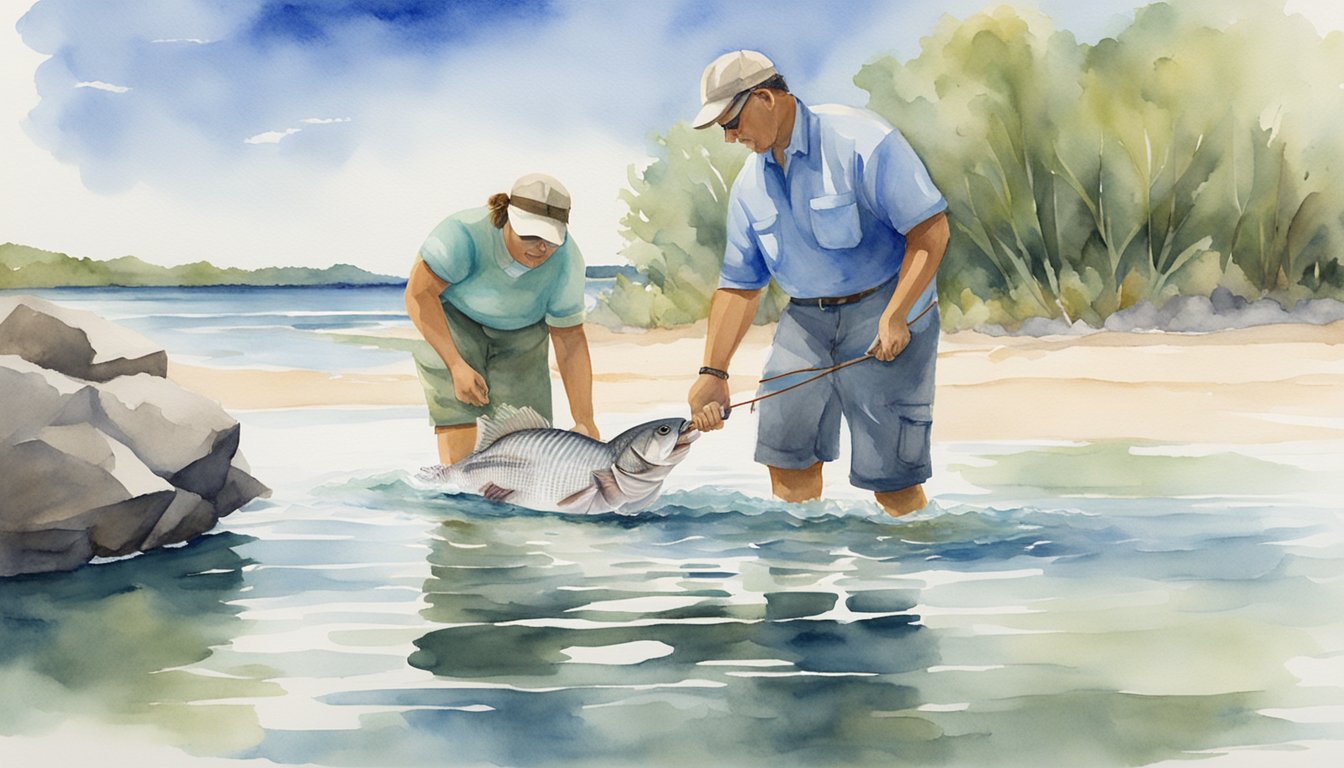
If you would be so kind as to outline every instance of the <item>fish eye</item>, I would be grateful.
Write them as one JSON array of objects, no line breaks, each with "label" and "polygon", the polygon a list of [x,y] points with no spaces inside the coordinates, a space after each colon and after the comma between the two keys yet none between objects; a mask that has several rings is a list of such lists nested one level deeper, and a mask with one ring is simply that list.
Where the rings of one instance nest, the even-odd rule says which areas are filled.
[{"label": "fish eye", "polygon": [[663,425],[656,430],[659,435],[664,435],[669,434],[671,430],[669,426]]}]

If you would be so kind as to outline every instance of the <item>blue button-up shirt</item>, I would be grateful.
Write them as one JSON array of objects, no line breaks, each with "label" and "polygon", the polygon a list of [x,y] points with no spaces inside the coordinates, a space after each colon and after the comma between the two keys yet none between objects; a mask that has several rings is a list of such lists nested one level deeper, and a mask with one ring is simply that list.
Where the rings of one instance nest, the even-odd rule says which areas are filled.
[{"label": "blue button-up shirt", "polygon": [[[897,275],[904,258],[906,234],[917,225],[946,209],[947,203],[930,178],[927,169],[900,132],[871,112],[837,105],[823,105],[811,110],[798,100],[791,141],[785,151],[787,162],[783,169],[769,151],[749,158],[732,186],[729,202],[726,247],[719,286],[751,290],[764,287],[772,276],[790,297],[809,298],[846,296],[883,284]],[[931,301],[935,291],[933,282],[911,314]]]}]

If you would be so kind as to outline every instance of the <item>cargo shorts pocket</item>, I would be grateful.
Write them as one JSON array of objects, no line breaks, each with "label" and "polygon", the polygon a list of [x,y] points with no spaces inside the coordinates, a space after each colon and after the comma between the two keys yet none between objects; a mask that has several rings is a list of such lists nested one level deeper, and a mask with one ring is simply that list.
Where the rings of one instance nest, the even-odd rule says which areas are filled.
[{"label": "cargo shorts pocket", "polygon": [[898,410],[899,433],[897,444],[897,456],[900,461],[908,465],[924,465],[930,462],[931,432],[931,419],[930,408],[925,406],[907,406]]},{"label": "cargo shorts pocket", "polygon": [[844,249],[856,247],[862,238],[862,233],[858,206],[854,193],[846,193],[818,197],[810,200],[810,217],[814,236],[821,247],[829,249]]}]

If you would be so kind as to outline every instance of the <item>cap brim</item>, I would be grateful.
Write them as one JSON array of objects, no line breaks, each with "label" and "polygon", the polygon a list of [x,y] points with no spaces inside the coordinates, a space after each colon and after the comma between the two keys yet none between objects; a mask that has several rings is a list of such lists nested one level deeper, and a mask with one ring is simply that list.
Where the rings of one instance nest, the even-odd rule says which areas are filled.
[{"label": "cap brim", "polygon": [[743,91],[726,101],[724,108],[712,119],[707,123],[703,125],[696,125],[697,129],[704,128],[716,123],[721,124],[730,120],[738,115],[745,106],[751,93],[750,89]]},{"label": "cap brim", "polygon": [[737,94],[732,96],[706,103],[697,114],[692,124],[695,129],[703,129],[715,124],[720,116],[724,114],[732,103]]},{"label": "cap brim", "polygon": [[564,243],[566,238],[566,224],[553,219],[524,211],[517,207],[510,205],[507,210],[509,222],[516,233],[522,236],[535,236],[554,244],[560,245]]}]

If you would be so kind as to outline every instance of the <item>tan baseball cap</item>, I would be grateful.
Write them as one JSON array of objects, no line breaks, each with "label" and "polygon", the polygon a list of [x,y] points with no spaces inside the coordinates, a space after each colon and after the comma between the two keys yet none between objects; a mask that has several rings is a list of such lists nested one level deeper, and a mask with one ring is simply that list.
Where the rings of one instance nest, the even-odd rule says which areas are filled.
[{"label": "tan baseball cap", "polygon": [[777,74],[773,62],[762,53],[748,50],[737,50],[720,56],[703,71],[700,89],[702,106],[693,121],[693,126],[699,130],[713,124],[733,105],[734,98],[740,93],[763,83]]},{"label": "tan baseball cap", "polygon": [[520,177],[514,184],[510,192],[510,201],[507,212],[510,225],[519,235],[539,237],[554,244],[565,243],[571,200],[568,190],[556,179],[544,174],[535,173]]}]

